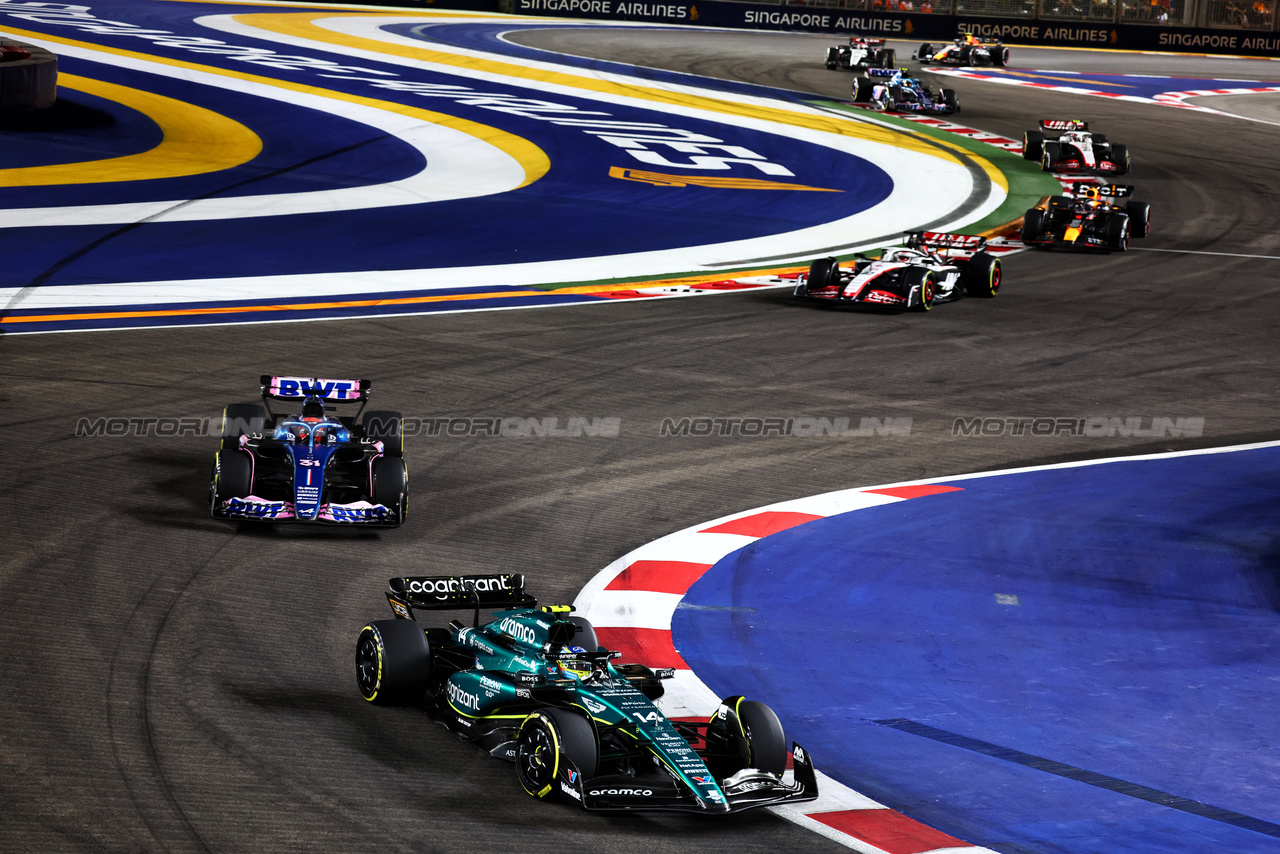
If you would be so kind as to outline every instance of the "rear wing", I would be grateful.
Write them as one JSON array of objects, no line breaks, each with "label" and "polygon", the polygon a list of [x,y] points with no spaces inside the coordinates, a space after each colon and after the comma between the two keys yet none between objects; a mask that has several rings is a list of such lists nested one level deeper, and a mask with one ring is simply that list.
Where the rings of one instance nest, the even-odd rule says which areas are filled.
[{"label": "rear wing", "polygon": [[386,596],[398,618],[413,619],[413,610],[475,610],[477,623],[479,609],[520,609],[537,607],[537,600],[525,591],[524,574],[496,574],[490,575],[440,576],[418,576],[391,578]]},{"label": "rear wing", "polygon": [[940,251],[949,253],[970,255],[975,254],[985,248],[987,244],[987,238],[981,236],[923,231],[908,233],[906,237],[906,246],[927,251]]},{"label": "rear wing", "polygon": [[860,45],[864,44],[868,46],[877,47],[885,45],[885,38],[872,38],[860,36],[850,36],[849,41],[850,45]]},{"label": "rear wing", "polygon": [[1045,119],[1038,122],[1042,131],[1049,132],[1060,133],[1070,131],[1088,131],[1088,122],[1081,120],[1059,120]]},{"label": "rear wing", "polygon": [[1115,184],[1103,185],[1086,182],[1076,182],[1071,185],[1070,194],[1074,197],[1080,197],[1086,188],[1094,188],[1098,190],[1100,196],[1117,199],[1130,197],[1135,189],[1134,185],[1119,185]]},{"label": "rear wing", "polygon": [[898,71],[898,69],[886,68],[874,68],[868,68],[865,73],[869,77],[893,77]]},{"label": "rear wing", "polygon": [[362,402],[367,400],[372,381],[367,379],[332,379],[262,375],[260,379],[263,397],[268,397],[279,400],[302,400],[308,397],[319,397],[328,402]]}]

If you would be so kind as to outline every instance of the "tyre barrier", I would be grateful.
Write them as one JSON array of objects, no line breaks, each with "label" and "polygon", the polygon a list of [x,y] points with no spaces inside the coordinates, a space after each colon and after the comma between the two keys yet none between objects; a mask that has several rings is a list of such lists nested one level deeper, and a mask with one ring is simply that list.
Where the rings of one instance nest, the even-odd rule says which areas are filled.
[{"label": "tyre barrier", "polygon": [[8,41],[0,42],[0,111],[42,109],[53,105],[56,98],[57,70],[57,56],[47,49]]}]

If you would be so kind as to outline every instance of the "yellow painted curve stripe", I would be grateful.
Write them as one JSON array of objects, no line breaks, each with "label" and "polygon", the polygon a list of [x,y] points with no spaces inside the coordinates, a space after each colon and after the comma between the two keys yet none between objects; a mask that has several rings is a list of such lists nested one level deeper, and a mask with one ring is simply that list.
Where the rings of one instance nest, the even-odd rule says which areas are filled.
[{"label": "yellow painted curve stripe", "polygon": [[89,78],[61,73],[58,78],[59,87],[82,92],[124,105],[145,115],[158,125],[163,134],[163,140],[152,149],[134,154],[74,163],[0,170],[0,186],[10,187],[100,183],[181,177],[218,171],[242,165],[257,156],[262,150],[262,140],[244,125],[207,109],[160,95]]},{"label": "yellow painted curve stripe", "polygon": [[547,155],[532,142],[498,128],[437,112],[323,88],[154,55],[104,46],[45,34],[6,27],[5,34],[18,40],[29,39],[66,45],[104,54],[118,56],[250,82],[363,106],[405,116],[427,123],[449,128],[473,137],[496,147],[517,161],[525,171],[525,178],[520,187],[529,185],[543,177],[550,170],[550,161]]},{"label": "yellow painted curve stripe", "polygon": [[[525,66],[492,58],[465,56],[338,33],[315,25],[315,19],[343,17],[337,14],[287,13],[252,13],[234,16],[238,22],[263,30],[329,44],[342,48],[355,48],[472,71],[500,74],[537,84],[553,84],[615,96],[620,96],[794,126],[872,141],[939,158],[957,160],[954,155],[923,142],[913,134],[863,122],[856,122],[762,106],[744,104],[711,96],[658,90]],[[387,13],[355,17],[388,17]]]}]

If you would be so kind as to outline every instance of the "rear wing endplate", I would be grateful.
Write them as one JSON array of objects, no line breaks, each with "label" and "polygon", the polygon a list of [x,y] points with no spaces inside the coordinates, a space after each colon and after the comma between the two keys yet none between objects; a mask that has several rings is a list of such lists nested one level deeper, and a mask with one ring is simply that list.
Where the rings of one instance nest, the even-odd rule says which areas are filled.
[{"label": "rear wing endplate", "polygon": [[520,609],[537,607],[536,599],[525,591],[525,580],[523,574],[496,574],[490,575],[434,576],[418,576],[391,578],[386,596],[398,617],[412,618],[412,610],[460,610],[471,609],[477,612],[481,609]]}]

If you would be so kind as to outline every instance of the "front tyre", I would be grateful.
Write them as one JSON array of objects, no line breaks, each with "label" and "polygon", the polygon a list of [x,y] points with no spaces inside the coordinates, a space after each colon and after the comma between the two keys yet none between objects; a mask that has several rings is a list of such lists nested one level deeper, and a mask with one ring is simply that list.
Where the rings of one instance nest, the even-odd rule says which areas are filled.
[{"label": "front tyre", "polygon": [[225,450],[238,449],[241,435],[261,434],[265,431],[266,411],[262,405],[254,404],[230,404],[224,407],[220,436],[221,440],[220,447]]},{"label": "front tyre", "polygon": [[221,450],[216,453],[211,475],[210,490],[210,504],[212,516],[220,516],[219,512],[225,502],[232,498],[244,498],[252,493],[252,463],[247,453],[239,450]]},{"label": "front tyre", "polygon": [[1114,249],[1118,251],[1124,251],[1128,249],[1130,244],[1130,221],[1128,215],[1122,213],[1111,216],[1107,221],[1106,234],[1107,243]]},{"label": "front tyre", "polygon": [[1060,146],[1058,142],[1043,142],[1041,161],[1042,171],[1048,172],[1052,172],[1056,166],[1060,156]]},{"label": "front tyre", "polygon": [[[831,257],[816,260],[811,263],[804,287],[806,293],[830,288],[839,284],[839,273],[837,258]],[[807,295],[796,291],[799,296]]]},{"label": "front tyre", "polygon": [[1149,234],[1150,224],[1150,204],[1143,202],[1131,201],[1124,207],[1129,218],[1132,237],[1137,238],[1144,238]]},{"label": "front tyre", "polygon": [[770,707],[761,702],[744,700],[739,706],[738,715],[748,746],[750,755],[749,766],[781,776],[786,767],[787,751],[784,730],[777,716]]},{"label": "front tyre", "polygon": [[1022,149],[1022,155],[1025,160],[1034,161],[1038,161],[1041,159],[1045,140],[1043,131],[1025,131]]},{"label": "front tyre", "polygon": [[911,310],[922,312],[926,312],[932,309],[936,292],[936,281],[933,271],[922,268],[911,268],[908,273],[906,279],[909,299],[912,291],[916,291],[918,295],[917,301],[910,305]]},{"label": "front tyre", "polygon": [[998,293],[1002,276],[1002,268],[999,259],[985,252],[979,252],[972,257],[968,263],[964,278],[965,292],[967,296],[983,298],[994,298]]},{"label": "front tyre", "polygon": [[429,642],[417,621],[397,619],[371,622],[362,629],[357,641],[355,658],[357,686],[365,700],[378,705],[398,705],[418,703],[423,699],[432,672],[432,661]]},{"label": "front tyre", "polygon": [[1116,167],[1116,174],[1126,174],[1130,169],[1130,158],[1127,151],[1127,146],[1120,144],[1111,146],[1111,160]]},{"label": "front tyre", "polygon": [[547,707],[531,714],[522,722],[517,736],[516,755],[517,774],[523,788],[531,796],[541,799],[553,799],[558,793],[556,786],[557,778],[568,762],[572,763],[583,779],[591,779],[597,772],[599,749],[595,733],[589,721],[581,715],[561,708]]},{"label": "front tyre", "polygon": [[1038,208],[1028,210],[1024,216],[1020,237],[1024,243],[1031,243],[1043,237],[1046,231],[1047,212]]},{"label": "front tyre", "polygon": [[370,492],[373,502],[392,509],[396,515],[396,525],[402,524],[407,513],[407,468],[403,459],[398,457],[379,457],[372,463],[371,484]]},{"label": "front tyre", "polygon": [[390,457],[399,457],[403,455],[403,419],[399,411],[367,411],[361,419],[361,429],[365,437],[371,440],[383,442],[383,455]]},{"label": "front tyre", "polygon": [[853,82],[852,91],[852,97],[853,101],[863,103],[872,101],[874,94],[874,83],[870,78],[862,77],[856,77]]}]

